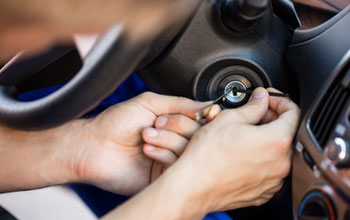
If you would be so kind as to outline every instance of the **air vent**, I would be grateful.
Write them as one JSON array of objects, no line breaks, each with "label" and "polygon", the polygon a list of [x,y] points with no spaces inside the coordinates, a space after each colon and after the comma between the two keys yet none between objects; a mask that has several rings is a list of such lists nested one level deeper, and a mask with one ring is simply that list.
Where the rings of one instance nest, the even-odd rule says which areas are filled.
[{"label": "air vent", "polygon": [[348,80],[350,76],[350,70],[345,75],[343,70],[342,72],[332,84],[329,89],[324,95],[316,110],[312,116],[310,126],[312,131],[320,146],[324,149],[327,143],[332,131],[349,95],[349,87]]}]

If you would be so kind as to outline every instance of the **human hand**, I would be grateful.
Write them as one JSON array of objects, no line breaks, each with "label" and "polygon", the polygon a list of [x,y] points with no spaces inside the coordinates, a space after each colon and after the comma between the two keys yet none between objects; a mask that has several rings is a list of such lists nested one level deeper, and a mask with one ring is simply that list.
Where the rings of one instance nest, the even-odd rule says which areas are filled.
[{"label": "human hand", "polygon": [[[152,167],[151,183],[155,180],[170,166],[180,157],[194,133],[202,126],[202,123],[195,121],[193,117],[189,117],[185,115],[177,114],[165,115],[160,116],[155,120],[154,127],[148,127],[143,130],[142,135],[144,142],[146,143],[143,148],[145,155],[154,160]],[[220,105],[213,105],[205,119],[205,123],[212,121],[221,111]]]},{"label": "human hand", "polygon": [[36,132],[17,131],[0,125],[0,135],[1,139],[0,148],[0,166],[7,167],[6,172],[1,172],[0,192],[19,190],[32,189],[71,182],[82,182],[94,184],[104,189],[123,194],[132,194],[142,189],[150,183],[150,178],[153,172],[151,168],[153,160],[145,156],[142,150],[144,144],[141,135],[143,128],[153,126],[156,117],[163,114],[179,114],[192,118],[198,110],[204,107],[208,103],[200,103],[184,98],[165,96],[149,93],[145,93],[135,98],[112,107],[95,118],[72,121],[56,128]]},{"label": "human hand", "polygon": [[181,158],[170,168],[168,173],[174,173],[178,176],[191,176],[188,185],[188,193],[196,196],[197,200],[201,202],[200,206],[205,207],[207,212],[231,209],[255,205],[260,205],[268,201],[282,186],[284,177],[288,175],[291,164],[291,153],[290,148],[298,122],[299,108],[290,100],[285,98],[269,97],[266,90],[260,88],[254,91],[252,100],[246,105],[240,108],[231,110],[225,110],[221,113],[210,123],[202,127],[192,138]]},{"label": "human hand", "polygon": [[[104,219],[136,219],[141,217],[145,219],[202,219],[209,212],[231,209],[261,204],[269,200],[275,192],[279,190],[283,182],[283,178],[288,174],[290,166],[290,146],[298,123],[299,109],[293,102],[285,98],[269,97],[266,90],[259,88],[253,93],[253,97],[248,104],[240,108],[221,112],[213,121],[202,127],[192,137],[181,157],[161,176],[157,180],[144,190],[117,209],[108,214]],[[132,212],[136,206],[139,212]]]},{"label": "human hand", "polygon": [[152,127],[157,117],[166,114],[180,114],[186,117],[192,118],[199,109],[203,108],[207,103],[200,103],[184,98],[164,96],[151,93],[145,93],[137,97],[112,107],[95,118],[85,122],[84,131],[81,135],[81,139],[86,140],[81,143],[82,147],[77,147],[75,154],[76,162],[75,169],[80,181],[90,183],[98,186],[102,188],[123,194],[132,194],[138,192],[150,183],[150,177],[155,171],[152,167],[153,160],[145,156],[142,149],[144,144],[141,135],[143,129],[147,127]]}]

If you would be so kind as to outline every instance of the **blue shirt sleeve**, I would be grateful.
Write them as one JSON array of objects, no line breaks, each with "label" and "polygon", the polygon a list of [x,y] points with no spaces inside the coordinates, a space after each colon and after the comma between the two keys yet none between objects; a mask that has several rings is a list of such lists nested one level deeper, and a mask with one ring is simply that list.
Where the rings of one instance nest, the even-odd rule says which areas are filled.
[{"label": "blue shirt sleeve", "polygon": [[216,212],[214,213],[209,214],[202,220],[232,220],[232,219],[227,213],[223,212]]}]

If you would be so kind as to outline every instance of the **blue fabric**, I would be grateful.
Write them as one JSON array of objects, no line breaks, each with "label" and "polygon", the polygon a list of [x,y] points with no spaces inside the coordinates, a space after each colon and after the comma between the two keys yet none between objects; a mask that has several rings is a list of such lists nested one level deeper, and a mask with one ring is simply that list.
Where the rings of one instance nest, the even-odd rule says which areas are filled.
[{"label": "blue fabric", "polygon": [[215,212],[217,213],[212,213],[207,215],[203,220],[232,220],[232,219],[227,213],[223,212]]},{"label": "blue fabric", "polygon": [[[116,207],[127,200],[128,198],[124,196],[114,194],[97,188],[93,186],[82,184],[68,184],[80,197],[95,214],[96,216],[100,217]],[[103,111],[110,106],[129,99],[140,94],[141,93],[146,91],[149,89],[147,87],[137,75],[133,74],[125,81],[121,84],[115,92],[103,101],[94,109],[85,115],[84,117],[89,117],[94,116],[98,114]],[[38,99],[46,96],[50,94],[58,89],[64,85],[59,85],[22,94],[18,98],[19,100],[24,101],[30,101]],[[203,219],[205,220],[232,220],[225,212],[219,212],[210,214]]]},{"label": "blue fabric", "polygon": [[128,199],[128,197],[120,195],[115,194],[107,191],[105,191],[94,186],[83,184],[68,184],[69,187],[75,191],[84,202],[92,211],[96,216],[100,218],[101,217],[118,206],[124,202]]},{"label": "blue fabric", "polygon": [[[136,74],[133,74],[118,87],[117,90],[104,100],[95,108],[91,111],[87,113],[84,117],[94,116],[105,110],[107,108],[115,104],[122,102],[138,95],[148,90],[147,86],[143,82]],[[59,86],[54,86],[47,88],[37,90],[18,95],[18,100],[23,101],[32,101],[37,99],[42,98],[52,93],[62,87],[64,85],[57,85]]]},{"label": "blue fabric", "polygon": [[47,88],[37,90],[21,94],[17,97],[18,100],[23,101],[31,101],[42,98],[52,93],[62,87],[62,85],[57,85],[59,86],[54,86]]}]

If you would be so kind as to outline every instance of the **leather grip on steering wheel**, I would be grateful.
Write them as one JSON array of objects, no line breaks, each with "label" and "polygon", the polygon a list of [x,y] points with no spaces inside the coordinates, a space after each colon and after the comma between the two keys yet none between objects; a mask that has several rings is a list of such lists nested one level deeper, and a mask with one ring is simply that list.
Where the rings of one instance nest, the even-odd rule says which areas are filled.
[{"label": "leather grip on steering wheel", "polygon": [[[9,127],[22,130],[38,130],[45,129],[57,126],[76,118],[80,117],[85,113],[90,110],[106,97],[114,91],[121,83],[135,68],[137,64],[143,56],[148,44],[144,42],[132,45],[121,34],[121,26],[116,26],[109,31],[95,46],[86,58],[82,67],[75,77],[59,90],[50,95],[38,100],[27,102],[23,102],[16,100],[16,92],[15,85],[6,85],[2,79],[0,83],[0,123]],[[4,74],[1,79],[15,77],[17,77]]]}]

